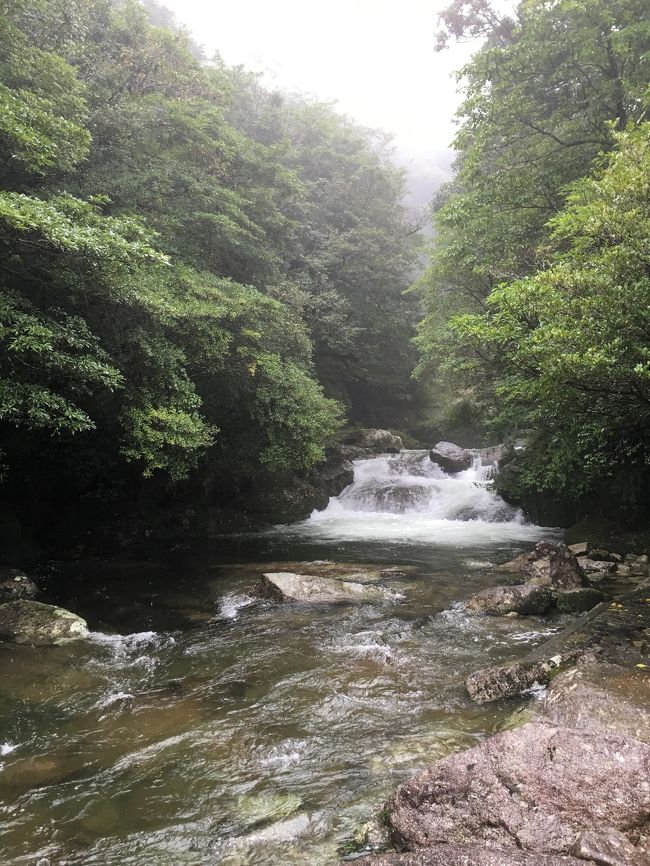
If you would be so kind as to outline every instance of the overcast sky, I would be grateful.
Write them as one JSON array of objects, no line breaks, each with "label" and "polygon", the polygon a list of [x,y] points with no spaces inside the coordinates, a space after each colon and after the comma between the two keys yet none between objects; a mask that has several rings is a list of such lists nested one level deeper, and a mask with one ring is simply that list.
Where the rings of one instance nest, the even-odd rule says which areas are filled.
[{"label": "overcast sky", "polygon": [[447,176],[450,161],[449,146],[454,130],[452,119],[458,101],[452,72],[470,56],[470,46],[454,46],[442,53],[433,52],[438,12],[447,5],[448,0],[238,0],[162,0],[210,55],[217,50],[229,65],[241,64],[254,71],[263,71],[267,85],[307,93],[329,102],[364,125],[392,132],[399,161],[407,166],[425,197]]}]

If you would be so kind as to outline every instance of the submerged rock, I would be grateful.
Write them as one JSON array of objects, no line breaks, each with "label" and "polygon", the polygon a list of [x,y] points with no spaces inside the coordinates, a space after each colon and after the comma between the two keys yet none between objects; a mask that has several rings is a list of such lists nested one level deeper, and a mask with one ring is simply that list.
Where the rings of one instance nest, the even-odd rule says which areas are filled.
[{"label": "submerged rock", "polygon": [[430,848],[399,854],[395,853],[378,857],[364,858],[354,861],[360,866],[589,866],[593,866],[592,861],[570,857],[541,854],[531,854],[513,848],[509,849],[475,844],[445,844]]},{"label": "submerged rock", "polygon": [[466,602],[466,610],[470,613],[482,613],[490,615],[505,615],[509,613],[528,614],[543,614],[552,607],[554,599],[550,588],[530,583],[522,585],[506,586],[499,586],[484,590],[470,597]]},{"label": "submerged rock", "polygon": [[284,572],[264,573],[253,590],[255,595],[281,602],[334,603],[338,602],[359,603],[376,603],[396,600],[400,596],[382,587],[350,580]]},{"label": "submerged rock", "polygon": [[538,854],[570,855],[585,830],[603,834],[611,830],[622,833],[634,847],[646,828],[650,809],[650,746],[624,735],[560,727],[542,722],[530,722],[520,728],[493,736],[477,747],[439,761],[401,786],[385,805],[385,815],[394,842],[403,849],[434,848],[438,845],[473,843]]},{"label": "submerged rock", "polygon": [[37,645],[59,645],[87,637],[88,630],[86,621],[72,612],[62,608],[28,600],[19,600],[0,604],[0,638],[8,639],[18,643]]},{"label": "submerged rock", "polygon": [[270,793],[240,795],[237,800],[237,818],[246,826],[256,826],[269,824],[276,821],[290,817],[300,810],[303,801],[297,796],[290,793]]},{"label": "submerged rock", "polygon": [[23,572],[16,568],[4,567],[0,567],[0,602],[11,601],[21,599],[33,599],[38,593],[38,588],[34,582]]}]

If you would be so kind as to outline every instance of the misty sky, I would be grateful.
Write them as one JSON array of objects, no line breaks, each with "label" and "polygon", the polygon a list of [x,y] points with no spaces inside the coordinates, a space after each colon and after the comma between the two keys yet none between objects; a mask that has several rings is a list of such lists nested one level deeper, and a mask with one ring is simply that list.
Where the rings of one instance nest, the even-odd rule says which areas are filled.
[{"label": "misty sky", "polygon": [[310,93],[323,100],[336,102],[338,109],[366,125],[393,133],[399,161],[409,168],[413,182],[422,187],[417,198],[426,200],[436,184],[447,177],[450,158],[448,147],[454,132],[452,120],[457,100],[452,72],[470,56],[470,46],[455,46],[443,53],[433,52],[438,13],[449,0],[241,0],[237,3],[209,0],[162,0],[210,55],[217,50],[229,65],[242,64],[252,70],[264,72],[267,85]]}]

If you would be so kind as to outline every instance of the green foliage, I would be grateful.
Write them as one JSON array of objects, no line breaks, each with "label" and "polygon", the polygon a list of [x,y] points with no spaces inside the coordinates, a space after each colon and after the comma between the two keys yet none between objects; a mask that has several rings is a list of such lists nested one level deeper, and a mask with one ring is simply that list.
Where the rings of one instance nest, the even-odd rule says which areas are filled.
[{"label": "green foliage", "polygon": [[571,495],[594,491],[619,472],[647,472],[650,462],[650,345],[650,254],[647,240],[650,235],[650,123],[614,136],[618,147],[594,176],[575,183],[565,209],[550,222],[554,252],[549,252],[550,266],[531,277],[499,285],[489,296],[485,315],[459,315],[450,322],[457,345],[455,366],[480,377],[496,377],[495,391],[501,405],[501,421],[532,430],[545,447],[536,449],[521,480],[539,489],[560,490]]},{"label": "green foliage", "polygon": [[612,148],[614,131],[641,117],[649,101],[650,17],[645,0],[595,0],[591,2],[528,0],[519,3],[513,17],[499,16],[488,0],[469,3],[454,2],[443,15],[442,38],[484,35],[487,42],[458,74],[465,86],[465,100],[459,111],[461,125],[454,144],[458,153],[456,177],[438,193],[435,219],[437,234],[429,270],[419,285],[427,309],[419,343],[423,358],[422,369],[435,368],[437,357],[447,356],[450,338],[445,325],[450,315],[465,310],[480,310],[488,294],[499,282],[530,274],[544,262],[548,220],[562,207],[566,187],[588,172],[593,159]]},{"label": "green foliage", "polygon": [[[441,394],[452,388],[471,388],[476,410],[495,436],[524,431],[532,443],[516,477],[522,488],[561,492],[570,498],[626,484],[631,490],[632,478],[648,479],[647,284],[647,127],[634,128],[643,120],[650,95],[650,12],[642,0],[596,0],[592,2],[523,0],[511,14],[502,15],[490,0],[453,1],[441,17],[440,48],[451,38],[485,37],[484,45],[458,74],[465,84],[465,100],[458,114],[462,122],[454,144],[458,152],[456,177],[438,195],[435,220],[437,231],[430,267],[416,287],[425,300],[426,314],[417,339],[421,354],[419,374],[442,379]],[[591,179],[585,179],[595,164],[601,167]]]},{"label": "green foliage", "polygon": [[0,426],[7,483],[69,497],[101,489],[107,497],[139,490],[143,477],[149,490],[186,479],[209,498],[218,500],[249,489],[257,477],[271,490],[275,479],[309,471],[324,455],[324,445],[342,422],[340,406],[323,392],[336,393],[358,413],[373,392],[382,394],[381,407],[412,402],[410,338],[416,317],[416,301],[403,298],[414,251],[400,204],[402,177],[389,164],[381,142],[325,107],[263,91],[254,77],[205,58],[158,4],[121,0],[0,0],[0,357]]}]

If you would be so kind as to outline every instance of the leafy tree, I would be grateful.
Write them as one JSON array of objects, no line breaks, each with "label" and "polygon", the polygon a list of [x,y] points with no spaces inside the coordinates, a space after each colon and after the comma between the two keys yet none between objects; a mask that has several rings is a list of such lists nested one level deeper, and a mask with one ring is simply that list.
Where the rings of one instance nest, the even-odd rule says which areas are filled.
[{"label": "leafy tree", "polygon": [[[457,75],[464,85],[465,99],[458,112],[461,124],[454,143],[458,154],[454,179],[440,191],[434,203],[436,233],[428,269],[416,286],[427,309],[417,340],[421,355],[418,371],[425,378],[434,377],[432,387],[444,402],[448,388],[440,362],[454,354],[456,335],[447,327],[451,316],[484,308],[486,298],[502,282],[525,276],[546,265],[549,221],[562,206],[567,187],[587,173],[598,154],[612,149],[615,133],[641,117],[647,104],[650,61],[650,16],[643,0],[595,0],[591,2],[523,0],[508,14],[490,0],[456,0],[441,15],[440,48],[451,38],[484,38],[484,44]],[[488,380],[467,396],[474,404],[477,421],[488,414],[496,398]]]},{"label": "leafy tree", "polygon": [[617,148],[592,176],[576,182],[568,196],[566,208],[549,222],[552,248],[547,252],[550,266],[529,277],[501,284],[488,296],[486,313],[456,316],[451,323],[457,346],[454,364],[479,381],[495,378],[500,422],[532,431],[534,441],[519,482],[525,487],[561,492],[573,498],[615,484],[619,497],[638,506],[650,483],[650,257],[647,240],[650,235],[650,122],[635,129],[613,133]]}]

